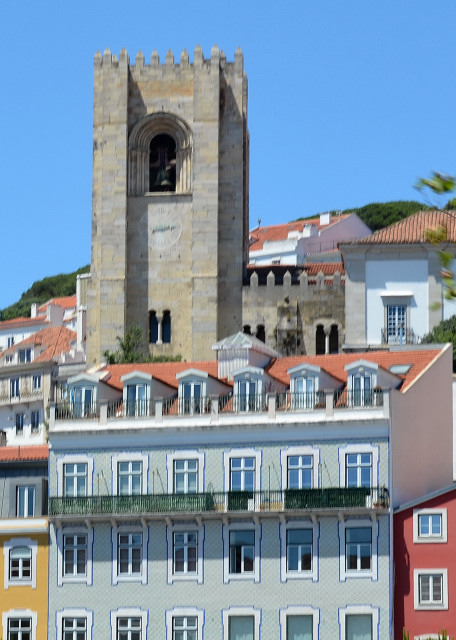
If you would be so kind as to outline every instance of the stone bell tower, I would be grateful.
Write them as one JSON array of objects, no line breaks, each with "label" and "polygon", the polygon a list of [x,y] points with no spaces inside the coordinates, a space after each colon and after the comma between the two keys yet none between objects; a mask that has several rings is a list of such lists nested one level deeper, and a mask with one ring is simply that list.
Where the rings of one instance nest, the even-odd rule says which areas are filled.
[{"label": "stone bell tower", "polygon": [[130,64],[127,52],[123,49],[118,59],[108,50],[94,57],[94,77],[93,197],[91,279],[88,290],[87,364],[100,361],[104,351],[118,349],[116,337],[124,335],[129,326],[138,322],[145,336],[144,354],[181,355],[184,360],[214,359],[211,345],[223,337],[242,329],[242,283],[248,252],[248,173],[247,84],[241,49],[235,51],[234,62],[227,62],[224,54],[214,45],[210,59],[204,59],[202,49],[197,45],[192,64],[185,49],[177,65],[170,50],[162,64],[154,50],[147,65],[141,52],[136,57],[135,64]]}]

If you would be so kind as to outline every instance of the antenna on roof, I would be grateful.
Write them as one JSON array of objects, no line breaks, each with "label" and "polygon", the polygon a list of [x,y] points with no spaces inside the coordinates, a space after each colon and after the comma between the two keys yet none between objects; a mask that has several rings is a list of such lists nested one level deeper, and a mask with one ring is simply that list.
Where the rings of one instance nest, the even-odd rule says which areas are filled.
[{"label": "antenna on roof", "polygon": [[261,218],[259,218],[257,219],[258,227],[259,228],[261,224]]}]

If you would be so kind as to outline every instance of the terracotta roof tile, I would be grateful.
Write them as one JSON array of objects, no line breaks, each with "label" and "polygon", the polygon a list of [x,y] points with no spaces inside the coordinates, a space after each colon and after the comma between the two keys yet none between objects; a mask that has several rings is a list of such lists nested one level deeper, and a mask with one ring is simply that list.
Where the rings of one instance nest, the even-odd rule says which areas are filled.
[{"label": "terracotta roof tile", "polygon": [[449,242],[456,242],[456,217],[452,212],[434,211],[422,211],[408,217],[403,220],[375,232],[371,235],[364,238],[347,243],[348,244],[406,244],[427,243],[427,232],[430,230],[436,230],[442,227],[446,228],[447,232],[447,238]]},{"label": "terracotta roof tile", "polygon": [[39,307],[39,311],[45,311],[48,305],[53,304],[53,305],[62,307],[64,309],[70,309],[76,306],[77,302],[76,293],[75,295],[55,298],[51,299],[44,303]]},{"label": "terracotta roof tile", "polygon": [[373,351],[358,353],[354,353],[312,356],[292,356],[278,359],[272,362],[267,370],[269,374],[285,384],[289,384],[289,377],[287,370],[302,363],[306,363],[318,366],[332,376],[342,381],[347,381],[347,373],[344,368],[347,364],[363,359],[370,362],[374,362],[387,371],[393,365],[412,365],[406,374],[397,376],[403,380],[401,391],[405,391],[416,379],[443,351],[439,349],[427,349],[388,351]]},{"label": "terracotta roof tile", "polygon": [[16,326],[30,326],[47,323],[46,315],[41,315],[33,318],[27,317],[19,317],[7,320],[1,321],[0,324],[0,330]]},{"label": "terracotta roof tile", "polygon": [[265,242],[273,242],[286,240],[290,232],[295,231],[302,232],[303,228],[308,225],[316,226],[319,232],[323,228],[328,228],[352,214],[344,214],[342,215],[333,217],[330,223],[326,225],[321,225],[319,216],[279,225],[260,227],[251,231],[250,234],[251,243],[249,247],[249,251],[254,251],[261,250]]},{"label": "terracotta roof tile", "polygon": [[14,352],[22,348],[29,346],[39,346],[44,347],[40,355],[34,358],[33,362],[43,362],[51,360],[65,352],[69,352],[72,347],[72,343],[76,341],[77,337],[76,332],[70,330],[63,326],[49,327],[41,330],[33,334],[21,342],[13,345],[2,353],[1,357]]},{"label": "terracotta roof tile", "polygon": [[151,375],[155,378],[177,389],[178,383],[176,379],[176,374],[191,368],[198,369],[206,372],[213,377],[217,379],[218,369],[218,365],[216,361],[203,361],[199,362],[191,362],[144,363],[130,364],[108,365],[104,369],[109,372],[110,377],[107,383],[119,390],[123,388],[123,384],[121,381],[121,377],[134,371],[140,371]]},{"label": "terracotta roof tile", "polygon": [[47,460],[49,456],[49,448],[47,444],[42,445],[26,446],[10,446],[0,447],[0,462],[15,461]]}]

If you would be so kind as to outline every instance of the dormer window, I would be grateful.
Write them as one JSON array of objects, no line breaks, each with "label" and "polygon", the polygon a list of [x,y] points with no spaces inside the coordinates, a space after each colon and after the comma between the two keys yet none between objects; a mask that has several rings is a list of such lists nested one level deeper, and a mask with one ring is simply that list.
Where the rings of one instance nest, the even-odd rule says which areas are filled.
[{"label": "dormer window", "polygon": [[124,414],[130,417],[141,416],[145,416],[149,414],[149,405],[151,394],[151,384],[152,376],[143,372],[138,371],[134,371],[121,377],[123,384],[123,392]]},{"label": "dormer window", "polygon": [[263,410],[263,369],[251,367],[246,367],[243,369],[233,372],[234,382],[234,410],[238,412],[250,412]]},{"label": "dormer window", "polygon": [[205,403],[207,391],[207,383],[208,373],[194,369],[191,369],[177,374],[176,378],[179,382],[178,394],[179,406],[179,414],[199,414],[205,412],[208,405]]},{"label": "dormer window", "polygon": [[32,358],[32,352],[31,348],[26,348],[28,349],[23,349],[19,350],[19,361],[21,364],[24,363],[30,363]]},{"label": "dormer window", "polygon": [[73,390],[73,413],[75,418],[87,417],[94,412],[94,387],[90,385],[86,386],[76,387]]},{"label": "dormer window", "polygon": [[374,399],[374,395],[373,391],[377,383],[377,375],[378,365],[367,361],[359,361],[345,366],[345,368],[348,372],[347,388],[348,390],[348,404],[351,406],[372,406]]},{"label": "dormer window", "polygon": [[306,365],[299,365],[288,370],[290,377],[290,393],[291,407],[294,409],[305,409],[314,408],[318,403],[320,398],[319,389],[319,382],[320,368],[312,365],[304,364]]}]

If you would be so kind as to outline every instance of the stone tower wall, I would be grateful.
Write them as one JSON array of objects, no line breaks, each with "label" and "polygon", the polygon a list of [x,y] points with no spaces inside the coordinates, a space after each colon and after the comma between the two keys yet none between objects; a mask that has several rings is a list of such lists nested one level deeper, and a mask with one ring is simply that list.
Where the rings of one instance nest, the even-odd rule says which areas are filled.
[{"label": "stone tower wall", "polygon": [[[170,51],[162,65],[155,51],[147,65],[141,52],[132,66],[123,50],[118,59],[108,51],[95,57],[93,207],[91,282],[88,293],[88,364],[99,360],[104,350],[117,348],[116,336],[123,336],[129,326],[137,322],[148,336],[148,312],[154,310],[159,318],[166,309],[171,313],[171,343],[144,344],[142,349],[155,355],[180,355],[186,360],[213,359],[211,344],[242,327],[242,279],[247,253],[248,223],[248,170],[247,81],[244,73],[242,51],[236,50],[234,62],[228,63],[217,47],[213,47],[210,59],[204,59],[201,49],[196,47],[192,65],[185,50],[177,65]],[[148,151],[151,139],[159,133],[169,134],[178,142],[176,192],[150,193],[148,185]]]}]

